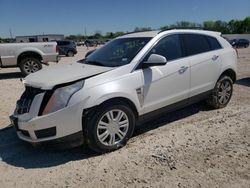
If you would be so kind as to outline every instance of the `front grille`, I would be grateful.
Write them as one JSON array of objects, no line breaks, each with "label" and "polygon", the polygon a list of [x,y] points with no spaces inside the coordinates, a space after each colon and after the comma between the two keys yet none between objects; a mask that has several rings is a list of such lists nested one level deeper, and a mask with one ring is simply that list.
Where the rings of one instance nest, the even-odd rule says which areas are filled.
[{"label": "front grille", "polygon": [[32,101],[31,99],[21,99],[17,101],[16,108],[16,112],[17,114],[21,114],[28,113],[31,105]]},{"label": "front grille", "polygon": [[25,90],[21,97],[17,102],[16,104],[16,108],[15,110],[16,114],[21,114],[28,113],[30,109],[30,107],[35,96],[40,93],[44,92],[44,91],[40,89],[27,86],[26,86]]}]

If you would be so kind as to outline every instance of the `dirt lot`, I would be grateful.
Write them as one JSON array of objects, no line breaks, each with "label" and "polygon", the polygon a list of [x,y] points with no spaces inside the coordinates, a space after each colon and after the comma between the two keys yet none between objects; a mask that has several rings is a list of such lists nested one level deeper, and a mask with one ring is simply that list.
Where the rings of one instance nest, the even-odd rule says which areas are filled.
[{"label": "dirt lot", "polygon": [[[35,148],[19,140],[15,134],[13,128],[6,128],[9,124],[8,116],[13,110],[15,102],[23,90],[23,86],[19,80],[20,76],[18,69],[0,69],[0,177],[0,187],[107,187],[250,187],[250,49],[239,49],[239,60],[238,80],[234,87],[234,94],[230,103],[226,108],[218,110],[212,110],[203,103],[196,104],[141,125],[136,131],[134,137],[128,142],[127,146],[117,151],[103,155],[97,156],[86,147],[81,147],[63,151],[57,151],[53,149],[43,149]],[[85,50],[83,46],[77,51],[81,52],[75,58],[62,58],[60,63],[66,63],[84,56]]]}]

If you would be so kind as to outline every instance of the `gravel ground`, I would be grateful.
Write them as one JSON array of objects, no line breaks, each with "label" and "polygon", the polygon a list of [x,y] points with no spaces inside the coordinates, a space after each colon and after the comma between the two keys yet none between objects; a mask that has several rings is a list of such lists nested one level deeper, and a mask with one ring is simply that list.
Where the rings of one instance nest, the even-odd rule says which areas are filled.
[{"label": "gravel ground", "polygon": [[[250,49],[239,49],[238,70],[238,80],[234,87],[234,94],[230,103],[226,108],[218,110],[212,110],[203,103],[199,103],[143,124],[135,132],[134,136],[123,149],[103,155],[96,155],[85,146],[63,151],[59,151],[52,148],[48,149],[34,148],[30,145],[19,140],[12,128],[6,128],[9,124],[8,116],[13,110],[17,99],[23,91],[23,86],[19,80],[20,76],[18,69],[0,69],[0,183],[0,187],[108,187],[250,187]],[[59,63],[66,63],[83,57],[86,49],[81,47],[77,56],[71,58],[63,57]]]}]

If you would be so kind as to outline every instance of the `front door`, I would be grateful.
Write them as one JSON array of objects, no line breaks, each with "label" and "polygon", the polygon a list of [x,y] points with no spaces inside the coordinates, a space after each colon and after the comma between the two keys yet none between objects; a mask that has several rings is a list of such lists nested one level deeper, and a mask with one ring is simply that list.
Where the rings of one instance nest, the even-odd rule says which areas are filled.
[{"label": "front door", "polygon": [[175,34],[167,36],[160,40],[146,56],[145,60],[152,54],[156,54],[164,56],[168,61],[166,65],[162,66],[156,66],[147,68],[142,70],[142,76],[144,81],[143,90],[143,106],[142,108],[143,114],[153,111],[188,98],[190,85],[190,73],[189,62],[181,57],[183,56],[179,35]]}]

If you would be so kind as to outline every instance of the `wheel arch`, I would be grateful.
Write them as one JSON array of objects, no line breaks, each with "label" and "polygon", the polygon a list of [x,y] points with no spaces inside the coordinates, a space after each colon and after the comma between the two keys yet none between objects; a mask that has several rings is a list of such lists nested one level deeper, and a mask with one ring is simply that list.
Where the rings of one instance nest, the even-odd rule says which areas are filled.
[{"label": "wheel arch", "polygon": [[129,106],[134,113],[136,118],[136,120],[139,116],[136,106],[131,100],[125,97],[114,97],[116,98],[112,98],[104,101],[99,105],[103,105],[109,103],[115,103],[115,104],[119,103],[123,103]]},{"label": "wheel arch", "polygon": [[132,101],[129,99],[125,97],[115,97],[113,98],[112,98],[104,100],[97,105],[91,107],[83,110],[83,118],[84,118],[89,115],[87,114],[93,113],[100,108],[100,106],[108,104],[124,104],[130,107],[133,112],[134,112],[136,120],[137,119],[139,118],[139,114],[136,106],[133,101]]},{"label": "wheel arch", "polygon": [[41,62],[43,60],[42,56],[37,52],[31,51],[28,51],[20,53],[17,59],[17,65],[19,65],[22,59],[29,57],[31,57],[39,59]]},{"label": "wheel arch", "polygon": [[225,70],[221,73],[220,78],[224,75],[228,76],[232,79],[233,83],[235,83],[237,78],[236,73],[233,69],[230,68]]}]

